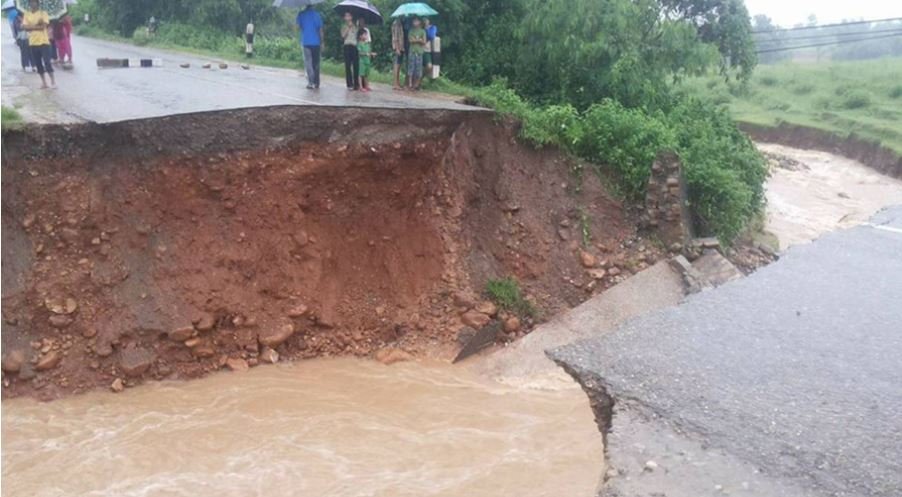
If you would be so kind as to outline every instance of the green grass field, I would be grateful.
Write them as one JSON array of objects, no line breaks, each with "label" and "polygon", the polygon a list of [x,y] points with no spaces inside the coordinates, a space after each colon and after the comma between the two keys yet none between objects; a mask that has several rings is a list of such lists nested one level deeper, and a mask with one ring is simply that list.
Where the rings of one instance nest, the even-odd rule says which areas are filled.
[{"label": "green grass field", "polygon": [[902,58],[887,58],[876,60],[853,62],[791,63],[758,66],[749,88],[744,91],[731,90],[721,78],[714,77],[693,79],[685,83],[686,90],[705,98],[713,98],[717,103],[727,104],[737,121],[773,126],[783,122],[821,129],[842,136],[854,135],[867,140],[878,142],[902,155]]}]

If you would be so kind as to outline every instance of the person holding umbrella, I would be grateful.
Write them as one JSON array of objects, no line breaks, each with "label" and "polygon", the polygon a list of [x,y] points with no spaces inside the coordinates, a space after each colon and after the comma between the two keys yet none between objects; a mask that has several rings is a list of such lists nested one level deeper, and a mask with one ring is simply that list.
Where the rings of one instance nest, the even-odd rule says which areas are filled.
[{"label": "person holding umbrella", "polygon": [[305,70],[308,82],[306,89],[318,89],[320,86],[320,74],[321,52],[324,46],[323,25],[323,21],[320,15],[309,3],[304,9],[300,11],[296,19],[296,24],[301,34],[301,42],[303,49]]}]

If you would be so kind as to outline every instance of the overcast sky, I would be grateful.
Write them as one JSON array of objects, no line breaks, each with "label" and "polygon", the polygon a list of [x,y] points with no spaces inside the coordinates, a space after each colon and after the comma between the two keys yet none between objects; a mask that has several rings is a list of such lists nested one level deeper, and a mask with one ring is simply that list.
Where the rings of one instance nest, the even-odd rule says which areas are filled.
[{"label": "overcast sky", "polygon": [[853,18],[874,19],[896,17],[902,17],[902,0],[745,0],[749,13],[753,16],[759,14],[765,14],[772,18],[776,24],[787,27],[800,23],[804,23],[810,14],[815,14],[820,24],[835,22]]}]

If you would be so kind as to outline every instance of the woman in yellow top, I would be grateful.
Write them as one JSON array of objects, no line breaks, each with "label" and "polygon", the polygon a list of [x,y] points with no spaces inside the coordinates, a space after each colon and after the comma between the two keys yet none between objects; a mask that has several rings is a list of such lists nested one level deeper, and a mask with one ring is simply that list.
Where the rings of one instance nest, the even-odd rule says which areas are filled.
[{"label": "woman in yellow top", "polygon": [[29,47],[32,53],[32,60],[42,80],[42,89],[48,88],[45,76],[45,72],[49,75],[52,88],[56,87],[51,60],[51,48],[48,30],[50,26],[49,13],[40,9],[39,0],[29,0],[29,11],[24,13],[22,23],[23,28],[28,34]]}]

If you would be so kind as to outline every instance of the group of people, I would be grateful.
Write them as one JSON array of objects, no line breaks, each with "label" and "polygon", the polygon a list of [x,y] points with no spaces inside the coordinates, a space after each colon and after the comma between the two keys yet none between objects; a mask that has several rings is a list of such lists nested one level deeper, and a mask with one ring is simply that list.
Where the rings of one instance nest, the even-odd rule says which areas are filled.
[{"label": "group of people", "polygon": [[[56,20],[51,20],[47,12],[41,9],[39,0],[30,0],[28,11],[22,12],[14,8],[9,11],[8,18],[17,44],[20,50],[21,64],[24,71],[34,70],[39,74],[42,82],[41,88],[56,87],[53,64],[58,63],[68,65],[72,63],[72,51],[71,44],[72,22],[70,17],[66,14]],[[46,84],[49,76],[50,85]]]},{"label": "group of people", "polygon": [[[433,60],[432,45],[436,42],[438,30],[427,17],[424,21],[419,18],[395,19],[392,25],[392,52],[394,89],[419,90],[424,74],[424,67],[431,73]],[[373,37],[363,18],[356,18],[349,12],[344,14],[340,32],[347,88],[352,91],[370,92],[369,82],[374,60],[377,54],[372,49]],[[318,89],[320,85],[320,72],[321,56],[325,41],[323,21],[319,13],[310,5],[299,12],[296,21],[303,50],[305,70],[309,89]],[[401,68],[407,58],[407,77],[403,85],[400,79]]]}]

